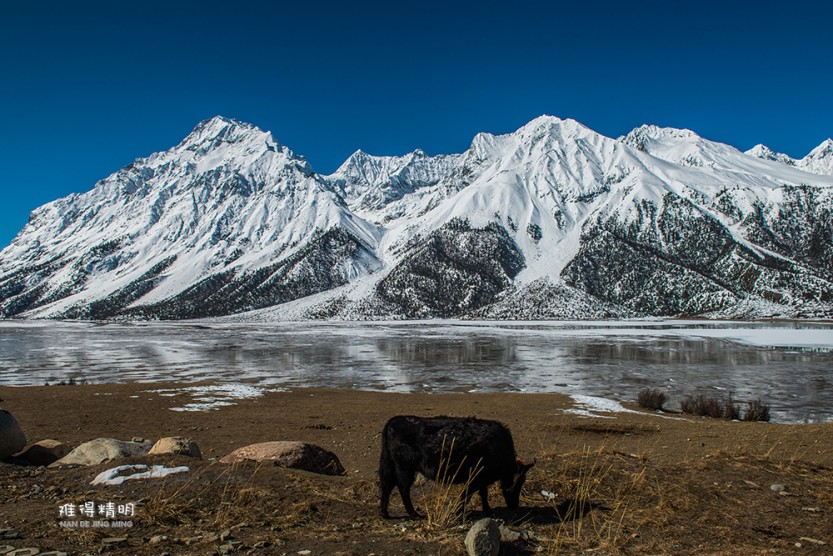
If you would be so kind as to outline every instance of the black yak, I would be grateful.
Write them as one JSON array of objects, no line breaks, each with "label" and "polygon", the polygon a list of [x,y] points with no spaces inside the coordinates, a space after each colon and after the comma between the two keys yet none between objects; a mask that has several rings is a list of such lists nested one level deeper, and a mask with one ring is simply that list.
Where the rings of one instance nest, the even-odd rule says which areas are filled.
[{"label": "black yak", "polygon": [[419,517],[411,502],[410,489],[418,472],[430,479],[467,484],[462,498],[463,509],[474,491],[479,492],[484,513],[490,516],[491,510],[488,501],[488,488],[493,482],[500,481],[507,508],[514,509],[518,507],[520,494],[527,472],[534,464],[525,464],[517,459],[510,431],[502,424],[496,421],[472,418],[397,416],[387,421],[382,433],[379,473],[381,492],[381,515],[389,519],[388,506],[392,489],[397,486],[408,515]]}]

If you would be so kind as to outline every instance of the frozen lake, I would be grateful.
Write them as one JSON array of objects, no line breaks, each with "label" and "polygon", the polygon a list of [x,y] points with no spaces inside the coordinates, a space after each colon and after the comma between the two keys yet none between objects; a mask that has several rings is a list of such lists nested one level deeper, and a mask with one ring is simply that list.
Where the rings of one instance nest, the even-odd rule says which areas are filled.
[{"label": "frozen lake", "polygon": [[108,324],[39,321],[0,321],[0,385],[41,385],[71,378],[95,383],[211,380],[285,387],[328,387],[398,391],[458,392],[477,391],[548,392],[605,397],[625,401],[634,401],[639,390],[647,386],[661,388],[670,396],[672,408],[684,394],[733,391],[737,401],[760,398],[773,409],[773,421],[808,422],[833,421],[833,323],[778,322],[640,321],[600,322],[491,322],[439,321],[419,322],[230,324],[211,322]]}]

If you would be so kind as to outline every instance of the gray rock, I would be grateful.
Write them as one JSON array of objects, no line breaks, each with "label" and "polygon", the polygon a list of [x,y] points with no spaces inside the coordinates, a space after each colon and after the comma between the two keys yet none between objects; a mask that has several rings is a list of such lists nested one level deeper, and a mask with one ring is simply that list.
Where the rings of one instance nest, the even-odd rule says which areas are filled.
[{"label": "gray rock", "polygon": [[167,454],[174,455],[184,455],[198,459],[202,459],[201,453],[197,444],[189,438],[181,436],[169,437],[162,438],[154,444],[147,455],[163,455]]},{"label": "gray rock", "polygon": [[40,550],[35,547],[28,547],[24,548],[18,548],[7,553],[8,556],[36,556],[40,554]]},{"label": "gray rock", "polygon": [[37,442],[25,450],[19,456],[33,465],[42,466],[47,466],[68,454],[70,450],[68,446],[58,441],[50,439],[46,439]]},{"label": "gray rock", "polygon": [[124,441],[108,438],[100,438],[81,445],[71,451],[68,455],[53,463],[48,467],[58,467],[68,465],[80,465],[85,466],[96,465],[107,461],[136,456],[146,455],[153,444],[149,440],[142,443]]},{"label": "gray rock", "polygon": [[20,426],[12,414],[6,410],[0,409],[0,459],[5,459],[23,450],[26,444],[26,438]]},{"label": "gray rock", "polygon": [[9,528],[0,529],[0,538],[12,540],[18,539],[22,538],[20,534],[17,530]]},{"label": "gray rock", "polygon": [[465,544],[467,552],[470,556],[498,556],[500,549],[500,528],[498,522],[489,518],[485,518],[476,522],[471,528],[467,534],[465,540]]},{"label": "gray rock", "polygon": [[785,485],[777,483],[771,485],[770,489],[775,492],[780,493],[785,491],[786,489]]},{"label": "gray rock", "polygon": [[345,470],[336,455],[316,445],[301,442],[287,441],[276,441],[250,445],[236,450],[220,459],[219,462],[229,464],[247,460],[260,461],[273,461],[277,466],[299,469],[322,474],[333,475],[343,475]]},{"label": "gray rock", "polygon": [[523,538],[523,533],[513,530],[505,526],[505,524],[500,524],[499,528],[500,536],[502,542],[512,543],[517,541]]}]

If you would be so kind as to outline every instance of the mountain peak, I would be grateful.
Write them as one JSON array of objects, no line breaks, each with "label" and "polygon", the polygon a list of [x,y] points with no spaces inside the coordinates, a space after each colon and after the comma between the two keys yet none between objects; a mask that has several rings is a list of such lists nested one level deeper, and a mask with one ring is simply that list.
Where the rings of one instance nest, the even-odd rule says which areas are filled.
[{"label": "mountain peak", "polygon": [[744,152],[746,154],[760,158],[766,159],[770,159],[770,156],[776,154],[774,151],[765,145],[759,143],[750,149]]},{"label": "mountain peak", "polygon": [[218,115],[199,123],[187,137],[182,141],[181,145],[186,147],[205,146],[215,147],[223,143],[237,143],[253,137],[263,137],[275,147],[279,146],[269,132],[265,132],[256,126],[231,118]]},{"label": "mountain peak", "polygon": [[634,129],[625,136],[620,137],[619,140],[641,151],[646,151],[650,142],[671,140],[676,141],[690,142],[702,139],[699,135],[688,129],[683,129],[668,127],[662,127],[651,124],[646,124]]},{"label": "mountain peak", "polygon": [[525,135],[529,134],[534,135],[538,135],[542,132],[549,134],[555,134],[563,136],[572,136],[577,133],[592,132],[591,130],[576,120],[568,118],[563,119],[550,115],[541,115],[526,124],[516,131],[516,134]]},{"label": "mountain peak", "polygon": [[825,158],[829,156],[833,155],[833,139],[828,138],[810,152],[805,158],[810,158],[814,159]]},{"label": "mountain peak", "polygon": [[780,162],[793,166],[795,165],[795,161],[792,158],[785,154],[776,152],[762,144],[758,144],[745,152],[745,154],[765,160]]}]

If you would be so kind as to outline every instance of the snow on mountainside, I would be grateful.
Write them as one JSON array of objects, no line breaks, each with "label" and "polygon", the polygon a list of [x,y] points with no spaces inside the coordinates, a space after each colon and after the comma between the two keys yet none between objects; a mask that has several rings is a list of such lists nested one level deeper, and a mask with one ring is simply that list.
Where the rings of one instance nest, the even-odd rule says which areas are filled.
[{"label": "snow on mountainside", "polygon": [[833,175],[833,140],[829,138],[814,149],[804,158],[797,162],[797,166],[806,171],[819,174]]},{"label": "snow on mountainside", "polygon": [[[171,309],[162,303],[178,295],[189,309],[179,309],[171,316],[206,316],[288,300],[274,289],[286,281],[308,281],[309,293],[344,282],[379,267],[373,253],[379,232],[344,209],[341,200],[305,162],[257,127],[218,117],[200,124],[176,148],[139,160],[98,183],[92,191],[53,202],[34,211],[27,226],[0,255],[0,307],[5,315],[26,314],[101,318],[120,314],[163,315]],[[319,269],[313,256],[303,250],[314,242],[329,250]]]},{"label": "snow on mountainside", "polygon": [[[244,319],[477,317],[482,318],[613,318],[640,315],[734,317],[832,317],[833,308],[833,177],[809,172],[800,160],[794,166],[761,146],[746,154],[688,131],[645,125],[614,141],[574,121],[542,115],[509,135],[478,134],[463,154],[429,156],[419,150],[400,157],[379,157],[357,151],[331,176],[316,175],[307,162],[254,126],[219,117],[203,122],[178,146],[138,161],[98,183],[92,191],[58,200],[34,211],[29,223],[0,255],[0,313],[4,316],[94,318],[182,318],[241,314]],[[829,163],[831,149],[822,145],[804,159]]]},{"label": "snow on mountainside", "polygon": [[775,161],[792,166],[794,166],[807,172],[823,175],[833,175],[833,139],[827,139],[809,153],[804,158],[797,160],[785,154],[775,152],[765,146],[760,144],[747,151],[746,154],[762,159]]}]

